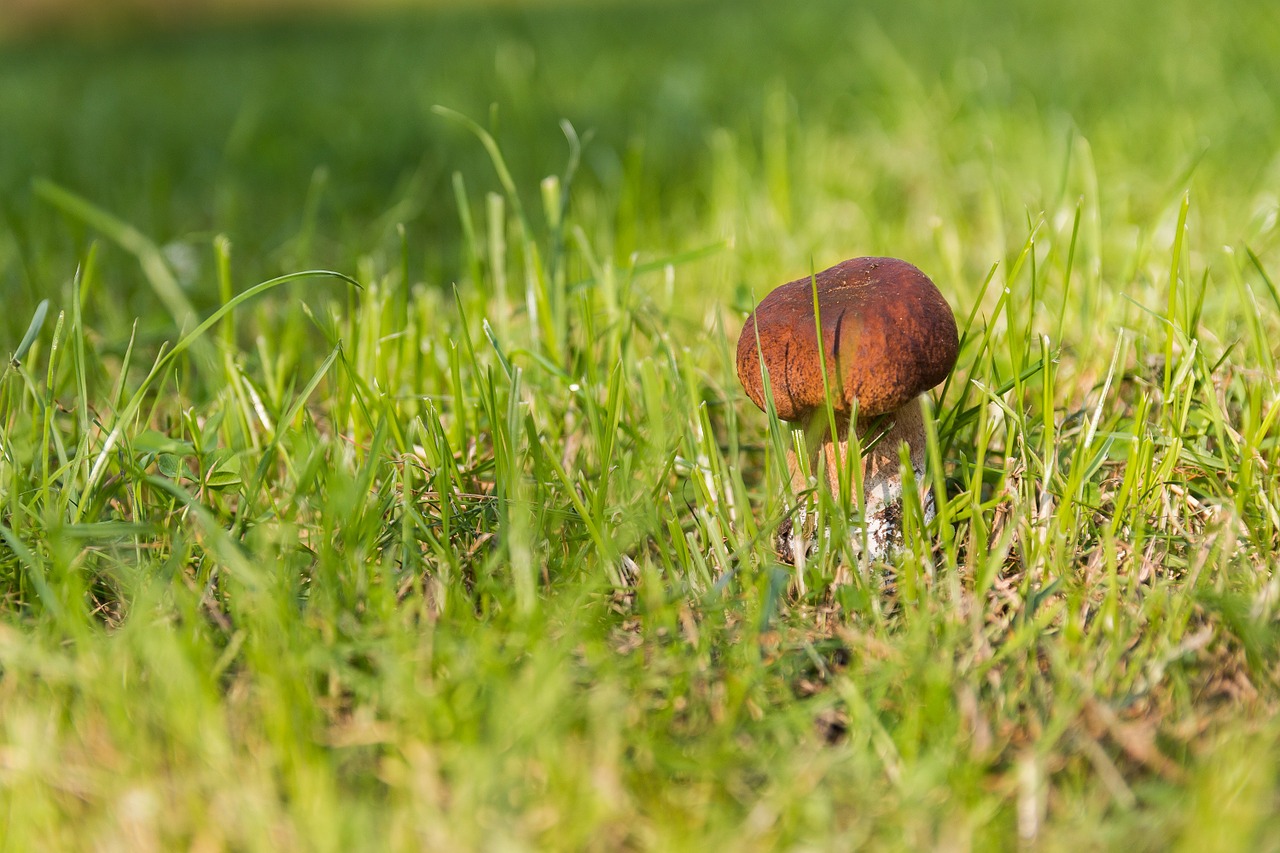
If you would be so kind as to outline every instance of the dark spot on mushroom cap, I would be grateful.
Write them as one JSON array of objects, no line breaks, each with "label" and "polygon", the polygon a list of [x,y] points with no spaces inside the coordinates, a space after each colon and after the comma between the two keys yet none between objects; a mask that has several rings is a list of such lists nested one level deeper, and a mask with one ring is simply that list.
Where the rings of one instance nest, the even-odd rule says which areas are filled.
[{"label": "dark spot on mushroom cap", "polygon": [[[959,349],[958,332],[951,309],[934,284],[914,265],[897,259],[868,257],[845,261],[815,275],[822,328],[822,345],[836,412],[848,413],[857,399],[860,413],[869,417],[890,412],[942,381],[955,364]],[[766,296],[746,322],[737,347],[737,371],[744,388],[757,407],[766,408],[760,361],[767,367],[778,416],[785,420],[799,420],[826,402],[816,332],[811,278],[806,276],[778,287]]]}]

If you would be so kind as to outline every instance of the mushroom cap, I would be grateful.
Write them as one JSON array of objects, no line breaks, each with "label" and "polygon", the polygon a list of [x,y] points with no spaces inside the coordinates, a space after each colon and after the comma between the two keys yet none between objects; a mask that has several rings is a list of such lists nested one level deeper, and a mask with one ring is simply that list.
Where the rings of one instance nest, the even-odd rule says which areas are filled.
[{"label": "mushroom cap", "polygon": [[[875,416],[893,411],[944,380],[956,362],[960,343],[952,310],[934,284],[915,265],[892,258],[865,257],[847,260],[815,275],[822,330],[822,350],[829,376],[834,410],[842,415],[850,413],[856,399],[860,415]],[[811,278],[807,276],[780,286],[767,295],[747,320],[737,346],[738,377],[751,400],[762,410],[766,409],[761,359],[767,368],[778,417],[788,421],[802,420],[826,401],[817,339]]]}]

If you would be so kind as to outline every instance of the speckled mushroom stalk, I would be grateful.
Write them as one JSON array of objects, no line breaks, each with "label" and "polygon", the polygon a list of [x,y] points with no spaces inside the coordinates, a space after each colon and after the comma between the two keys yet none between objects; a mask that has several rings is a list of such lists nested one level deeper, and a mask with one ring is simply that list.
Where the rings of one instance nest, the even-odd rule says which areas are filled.
[{"label": "speckled mushroom stalk", "polygon": [[[893,413],[863,420],[856,428],[862,463],[863,507],[868,555],[872,560],[887,559],[901,539],[903,485],[898,447],[904,443],[908,446],[910,462],[917,485],[926,523],[934,517],[934,503],[929,481],[926,477],[926,437],[921,400],[918,396]],[[819,410],[811,415],[805,427],[808,466],[802,466],[793,448],[789,447],[787,460],[793,494],[800,494],[809,487],[805,471],[815,476],[825,471],[825,482],[832,495],[840,495],[839,472],[847,465],[851,455],[848,417],[837,421],[838,439],[832,440],[825,412]],[[801,503],[792,520],[781,525],[776,544],[777,553],[790,565],[799,562],[800,554],[812,552],[817,534],[817,519],[807,515]]]},{"label": "speckled mushroom stalk", "polygon": [[[849,459],[848,425],[857,409],[856,433],[862,446],[863,494],[869,556],[879,560],[889,555],[901,538],[902,488],[898,448],[905,442],[927,514],[933,511],[925,465],[925,428],[920,396],[948,375],[958,355],[958,335],[952,311],[933,283],[914,265],[891,258],[857,258],[783,285],[766,296],[746,323],[738,343],[737,370],[745,391],[762,410],[766,408],[763,364],[767,371],[777,416],[803,430],[809,473],[827,472],[823,480],[833,495],[839,494],[838,461]],[[798,508],[791,524],[782,526],[777,544],[780,558],[792,563],[808,549],[818,525]],[[808,488],[800,460],[789,450],[793,495]],[[829,386],[837,434],[832,436],[826,406]],[[815,284],[819,317],[814,315]]]}]

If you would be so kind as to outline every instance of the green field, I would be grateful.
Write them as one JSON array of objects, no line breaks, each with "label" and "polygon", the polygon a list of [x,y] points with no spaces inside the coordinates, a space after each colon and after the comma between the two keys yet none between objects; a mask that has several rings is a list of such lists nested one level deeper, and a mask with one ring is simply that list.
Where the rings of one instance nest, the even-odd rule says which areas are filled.
[{"label": "green field", "polygon": [[[40,37],[0,44],[0,351],[15,355],[0,367],[0,850],[457,850],[1280,849],[1280,373],[1280,13],[1249,0],[1049,4],[767,2],[527,5]],[[855,255],[902,256],[929,272],[955,310],[963,337],[959,366],[933,398],[936,521],[907,510],[905,546],[891,567],[860,561],[843,525],[799,571],[778,563],[770,543],[793,502],[782,457],[792,434],[749,402],[736,379],[733,350],[747,312],[774,286]]]}]

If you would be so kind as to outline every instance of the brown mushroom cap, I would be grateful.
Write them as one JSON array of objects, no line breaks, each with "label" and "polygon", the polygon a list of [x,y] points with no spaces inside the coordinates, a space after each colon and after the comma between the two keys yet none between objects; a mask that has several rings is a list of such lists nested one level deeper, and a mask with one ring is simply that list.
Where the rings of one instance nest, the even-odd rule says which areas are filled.
[{"label": "brown mushroom cap", "polygon": [[[847,260],[815,275],[823,345],[835,411],[849,414],[856,399],[860,415],[872,416],[892,412],[943,380],[955,364],[960,346],[953,312],[934,284],[914,265],[897,259],[870,257]],[[826,402],[817,344],[811,278],[806,276],[778,287],[766,296],[747,320],[737,346],[737,372],[744,389],[758,408],[766,409],[760,356],[768,370],[777,416],[788,421],[800,420]]]}]

